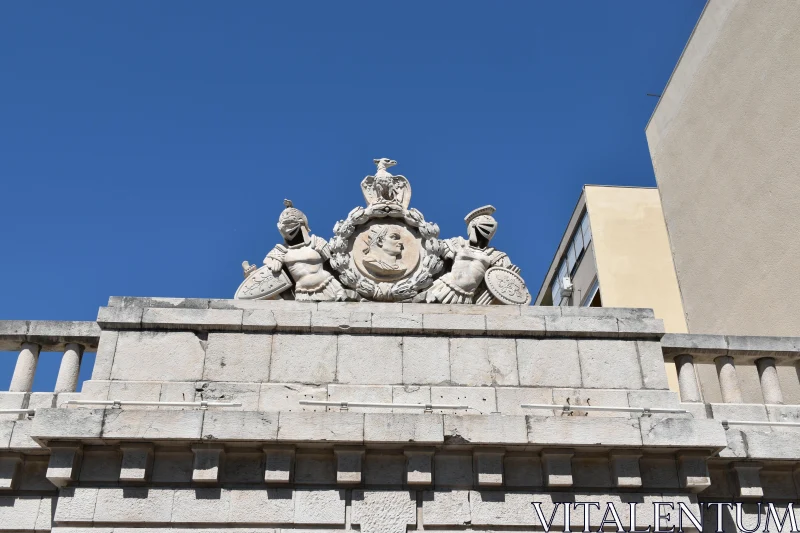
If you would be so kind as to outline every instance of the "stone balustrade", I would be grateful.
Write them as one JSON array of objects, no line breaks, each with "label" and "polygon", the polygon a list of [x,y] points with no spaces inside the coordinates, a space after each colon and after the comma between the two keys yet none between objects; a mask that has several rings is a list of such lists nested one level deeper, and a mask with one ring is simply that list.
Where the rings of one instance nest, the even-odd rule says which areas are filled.
[{"label": "stone balustrade", "polygon": [[0,321],[0,351],[15,351],[19,353],[8,391],[2,402],[2,408],[20,408],[27,407],[25,397],[31,390],[41,352],[62,352],[62,358],[53,394],[73,393],[77,390],[81,360],[85,352],[96,352],[99,343],[100,327],[94,322],[66,321]]},{"label": "stone balustrade", "polygon": [[[682,402],[698,402],[715,403],[720,400],[727,404],[761,403],[771,405],[800,404],[800,338],[753,337],[675,334],[667,334],[661,340],[665,361],[673,361],[676,366]],[[709,371],[711,367],[716,371],[712,375]],[[704,369],[701,375],[701,365]]]}]

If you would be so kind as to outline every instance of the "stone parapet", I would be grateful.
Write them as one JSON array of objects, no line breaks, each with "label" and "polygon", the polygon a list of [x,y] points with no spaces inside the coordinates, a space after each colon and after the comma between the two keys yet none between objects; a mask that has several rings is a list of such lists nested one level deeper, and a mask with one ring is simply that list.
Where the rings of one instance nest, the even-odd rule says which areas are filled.
[{"label": "stone parapet", "polygon": [[529,450],[555,446],[570,447],[619,447],[683,449],[699,448],[719,451],[728,444],[719,421],[644,417],[611,419],[572,417],[511,416],[498,414],[484,415],[463,415],[327,412],[273,412],[123,409],[39,409],[33,423],[29,437],[45,447],[61,441],[77,441],[88,445],[101,443],[142,441],[153,442],[228,442],[375,445],[393,444],[456,447],[489,446],[506,446]]},{"label": "stone parapet", "polygon": [[18,350],[22,343],[30,343],[40,346],[40,351],[64,351],[67,344],[73,343],[82,345],[87,352],[93,352],[97,349],[100,333],[100,328],[96,322],[78,321],[0,320],[0,351],[7,351]]},{"label": "stone parapet", "polygon": [[764,357],[776,357],[781,363],[789,363],[800,361],[800,337],[776,337],[688,334],[681,334],[667,333],[661,339],[662,350],[666,356],[674,356],[682,354],[692,355],[699,362],[711,362],[719,356],[731,356],[742,362],[753,362],[757,359]]},{"label": "stone parapet", "polygon": [[261,301],[111,297],[108,307],[100,308],[97,321],[102,329],[212,331],[295,332],[310,333],[369,333],[378,335],[405,333],[463,335],[490,335],[503,336],[659,339],[664,333],[662,322],[652,316],[652,311],[647,309],[591,308],[563,312],[561,307],[492,306],[382,303]]}]

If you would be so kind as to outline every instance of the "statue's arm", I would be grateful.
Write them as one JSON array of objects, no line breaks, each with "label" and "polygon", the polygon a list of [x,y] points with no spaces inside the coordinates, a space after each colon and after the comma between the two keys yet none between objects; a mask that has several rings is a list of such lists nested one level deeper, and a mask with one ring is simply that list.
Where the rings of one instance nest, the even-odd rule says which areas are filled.
[{"label": "statue's arm", "polygon": [[278,244],[267,254],[263,262],[267,265],[274,274],[277,275],[283,267],[284,260],[287,250],[285,246]]}]

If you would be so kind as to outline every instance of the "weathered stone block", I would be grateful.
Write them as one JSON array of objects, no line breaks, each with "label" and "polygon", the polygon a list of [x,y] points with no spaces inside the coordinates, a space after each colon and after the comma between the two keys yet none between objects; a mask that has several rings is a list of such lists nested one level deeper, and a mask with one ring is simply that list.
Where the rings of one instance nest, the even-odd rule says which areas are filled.
[{"label": "weathered stone block", "polygon": [[683,452],[678,455],[677,462],[679,479],[681,487],[692,492],[701,492],[710,486],[711,480],[707,466],[708,454],[705,452]]},{"label": "weathered stone block", "polygon": [[[472,526],[532,526],[539,523],[532,501],[542,501],[541,496],[527,493],[481,491],[471,490],[469,498]],[[544,513],[548,516],[546,508],[543,504]]]},{"label": "weathered stone block", "polygon": [[371,319],[372,313],[368,311],[352,311],[346,308],[332,309],[326,309],[313,312],[311,316],[311,327],[314,332],[339,333],[369,333],[371,330]]},{"label": "weathered stone block", "polygon": [[168,523],[173,513],[173,489],[168,489],[137,487],[126,487],[124,488],[99,488],[97,495],[97,502],[94,513],[94,521],[110,523]]},{"label": "weathered stone block", "polygon": [[[408,404],[425,405],[431,403],[431,388],[428,386],[412,385],[405,385],[401,386],[392,386],[392,402],[396,404]],[[393,408],[393,412],[404,413],[414,412],[408,409],[400,408]]]},{"label": "weathered stone block", "polygon": [[276,488],[259,489],[249,490],[236,489],[230,490],[230,513],[228,522],[232,524],[290,524],[294,521],[295,507],[294,491],[290,489]]},{"label": "weathered stone block", "polygon": [[639,462],[642,454],[636,451],[617,450],[610,453],[610,464],[613,483],[615,487],[624,488],[637,488],[642,486],[642,479]]},{"label": "weathered stone block", "polygon": [[[162,385],[162,382],[146,381],[137,381],[133,382],[127,381],[112,381],[109,385],[108,397],[112,400],[146,401],[153,402],[159,402]],[[157,406],[136,406],[136,408],[144,410],[157,408]]]},{"label": "weathered stone block", "polygon": [[469,490],[462,490],[442,491],[438,490],[436,491],[424,491],[422,500],[423,522],[424,526],[454,526],[459,527],[471,523],[471,515],[469,497]]},{"label": "weathered stone block", "polygon": [[[162,384],[159,402],[192,402],[197,400],[195,386],[195,382],[164,382]],[[180,409],[186,409],[190,407],[160,405],[157,409],[165,409],[169,410]]]},{"label": "weathered stone block", "polygon": [[617,318],[620,339],[621,338],[634,338],[638,339],[647,338],[660,339],[665,333],[663,321],[661,319],[649,318]]},{"label": "weathered stone block", "polygon": [[[13,431],[16,420],[0,420],[0,448],[8,448],[10,444]],[[35,443],[32,444],[36,445]]]},{"label": "weathered stone block", "polygon": [[278,441],[317,441],[355,443],[363,443],[364,421],[365,414],[341,412],[299,412],[295,413],[281,413],[279,421]]},{"label": "weathered stone block", "polygon": [[323,525],[345,525],[345,490],[305,490],[297,489],[295,494],[294,524]]},{"label": "weathered stone block", "polygon": [[277,439],[279,423],[278,413],[274,412],[242,411],[207,411],[204,418],[202,434],[204,440],[235,441],[273,441]]},{"label": "weathered stone block", "polygon": [[[338,402],[350,402],[381,403],[392,404],[392,386],[388,385],[342,385],[330,384],[328,387],[328,400]],[[350,412],[366,412],[370,413],[383,412],[392,412],[392,407],[347,407]],[[333,411],[338,411],[340,407],[329,407],[328,410]]]},{"label": "weathered stone block", "polygon": [[656,341],[637,340],[636,345],[639,362],[641,369],[644,388],[653,389],[668,390],[669,386],[666,372],[664,364],[664,357],[660,342]]},{"label": "weathered stone block", "polygon": [[240,382],[257,382],[268,381],[272,340],[272,336],[267,334],[245,333],[209,333],[203,379],[217,381]]},{"label": "weathered stone block", "polygon": [[439,452],[434,455],[434,482],[436,489],[472,488],[473,483],[473,474],[472,453],[451,453]]},{"label": "weathered stone block", "polygon": [[83,451],[80,469],[79,479],[82,484],[90,484],[98,482],[103,483],[116,483],[119,479],[121,464],[121,455],[118,450],[114,449],[89,447]]},{"label": "weathered stone block", "polygon": [[507,339],[480,337],[473,338],[466,337],[450,339],[450,375],[453,383],[464,385],[519,385],[519,379],[517,367],[516,344],[515,339]]},{"label": "weathered stone block", "polygon": [[142,317],[142,329],[151,329],[192,330],[217,331],[241,331],[243,314],[242,310],[201,309],[165,308],[145,308]]},{"label": "weathered stone block", "polygon": [[699,420],[683,418],[652,418],[644,417],[640,419],[642,442],[644,446],[675,446],[675,443],[679,443],[684,447],[705,447],[713,449],[720,449],[725,447],[727,443],[724,430],[719,422],[714,420]]},{"label": "weathered stone block", "polygon": [[545,387],[549,386],[568,387],[566,386],[581,387],[581,371],[577,345],[577,341],[573,339],[517,339],[517,353],[520,384],[524,386]]},{"label": "weathered stone block", "polygon": [[231,494],[229,490],[208,487],[208,488],[176,489],[174,493],[174,500],[171,521],[175,523],[196,524],[225,522],[230,515],[230,504]]},{"label": "weathered stone block", "polygon": [[34,438],[46,441],[51,439],[92,438],[100,438],[103,421],[104,409],[39,409],[34,418],[31,430],[31,434]]},{"label": "weathered stone block", "polygon": [[252,411],[258,409],[261,384],[257,383],[247,383],[227,382],[212,381],[208,382],[202,382],[195,384],[196,393],[195,397],[197,401],[201,401],[232,403],[242,403],[241,407],[236,407],[233,409],[241,409],[247,411]]},{"label": "weathered stone block", "polygon": [[414,492],[406,491],[382,491],[354,490],[352,497],[352,523],[360,526],[360,530],[364,533],[406,533],[408,525],[416,525],[416,496]]},{"label": "weathered stone block", "polygon": [[[553,403],[557,405],[617,407],[628,407],[628,392],[620,390],[588,389],[565,389],[553,388]],[[570,413],[557,412],[557,416],[605,418],[630,418],[631,413],[610,411],[582,411],[577,409]],[[541,416],[543,411],[529,411],[535,415]]]},{"label": "weathered stone block", "polygon": [[712,403],[709,404],[713,418],[717,420],[763,421],[768,421],[767,407],[763,404],[748,404]]},{"label": "weathered stone block", "polygon": [[408,449],[403,451],[406,458],[405,473],[405,480],[408,485],[415,486],[423,486],[433,484],[433,463],[434,449]]},{"label": "weathered stone block", "polygon": [[263,383],[260,388],[259,407],[259,411],[277,411],[286,412],[309,411],[326,411],[326,406],[302,405],[298,402],[302,400],[323,401],[328,400],[327,387],[322,387],[297,384]]},{"label": "weathered stone block", "polygon": [[144,309],[140,308],[106,307],[100,307],[97,316],[97,322],[100,327],[105,330],[114,330],[141,329],[141,323]]},{"label": "weathered stone block", "polygon": [[276,330],[277,326],[277,322],[272,310],[266,309],[243,310],[242,327],[242,331],[265,333],[270,333]]},{"label": "weathered stone block", "polygon": [[64,487],[59,492],[58,501],[53,520],[56,523],[62,524],[75,523],[91,523],[94,517],[98,496],[98,488],[78,487]]},{"label": "weathered stone block", "polygon": [[482,335],[486,333],[486,319],[484,315],[470,315],[435,313],[425,313],[423,316],[423,330],[427,333],[434,333],[466,335]]},{"label": "weathered stone block", "polygon": [[622,418],[560,417],[556,418],[548,417],[528,416],[528,438],[530,443],[539,445],[560,446],[596,445],[601,446],[641,446],[642,441],[638,419]]},{"label": "weathered stone block", "polygon": [[444,415],[444,422],[445,434],[444,440],[445,444],[520,444],[527,443],[526,421],[524,416],[508,416],[495,414],[493,415]]},{"label": "weathered stone block", "polygon": [[673,455],[643,455],[639,461],[643,487],[653,490],[662,489],[676,490],[681,488],[678,476],[677,463]]},{"label": "weathered stone block", "polygon": [[336,367],[336,375],[339,383],[352,384],[398,384],[402,382],[402,338],[394,336],[363,336],[341,335],[338,338],[338,357]]},{"label": "weathered stone block", "polygon": [[101,331],[97,351],[95,357],[95,362],[92,371],[91,380],[106,380],[110,379],[114,355],[119,334],[117,331]]},{"label": "weathered stone block", "polygon": [[189,449],[167,450],[160,449],[155,451],[152,473],[152,481],[155,483],[163,483],[178,484],[191,482],[194,457],[192,452]]},{"label": "weathered stone block", "polygon": [[231,484],[248,484],[259,485],[264,482],[264,474],[263,453],[248,448],[242,449],[235,447],[229,447],[226,451],[221,473],[220,478],[221,483],[226,485]]},{"label": "weathered stone block", "polygon": [[403,371],[402,382],[406,384],[447,384],[450,380],[450,358],[449,351],[450,339],[442,337],[403,336],[402,357]]},{"label": "weathered stone block", "polygon": [[544,337],[546,333],[545,320],[543,316],[532,316],[527,314],[522,316],[510,316],[486,315],[486,327],[488,335],[511,336],[521,336],[528,337],[533,336],[540,337]]},{"label": "weathered stone block", "polygon": [[[111,307],[157,308],[175,308],[198,309],[207,309],[210,305],[209,299],[185,298],[153,297],[143,297],[111,296],[107,304]],[[233,300],[223,300],[231,302]]]},{"label": "weathered stone block", "polygon": [[38,392],[29,393],[27,409],[55,408],[56,395],[54,393]]},{"label": "weathered stone block", "polygon": [[457,405],[464,405],[470,408],[467,410],[455,411],[451,409],[443,409],[435,411],[444,414],[450,414],[459,412],[475,414],[476,413],[487,414],[497,412],[496,399],[494,388],[486,387],[437,387],[431,387],[431,400],[434,404]]},{"label": "weathered stone block", "polygon": [[378,312],[374,312],[372,316],[372,332],[384,334],[418,334],[422,332],[422,314],[400,313]]},{"label": "weathered stone block", "polygon": [[551,337],[590,337],[595,338],[602,337],[617,338],[619,334],[617,321],[615,318],[605,317],[565,316],[545,316],[546,336]]},{"label": "weathered stone block", "polygon": [[193,466],[192,481],[202,483],[216,483],[220,478],[220,474],[223,465],[225,448],[223,444],[207,444],[196,444],[192,446],[192,451],[194,455]]},{"label": "weathered stone block", "polygon": [[264,481],[268,483],[289,483],[292,478],[293,469],[295,457],[295,451],[294,447],[264,447],[263,449],[265,456],[265,466]]},{"label": "weathered stone block", "polygon": [[295,483],[305,485],[335,485],[337,468],[335,455],[330,451],[323,451],[313,452],[310,450],[304,450],[296,455],[295,477]]},{"label": "weathered stone block", "polygon": [[731,465],[737,484],[738,490],[736,496],[743,498],[762,498],[764,495],[760,474],[763,467],[762,463],[746,462],[736,462]]},{"label": "weathered stone block", "polygon": [[[33,420],[28,419],[26,420],[18,420],[14,423],[13,430],[8,447],[14,450],[23,450],[29,453],[33,450],[37,451],[37,452],[41,450],[41,446],[31,438],[31,433],[33,429]],[[0,425],[0,433],[3,433],[3,427]]]},{"label": "weathered stone block", "polygon": [[183,332],[124,331],[119,334],[111,372],[111,379],[133,381],[192,381],[201,379],[205,354],[203,342],[195,333]]},{"label": "weathered stone block", "polygon": [[473,469],[475,476],[475,485],[487,487],[491,486],[502,486],[504,481],[504,466],[503,459],[505,454],[505,450],[501,448],[481,448],[473,450]]},{"label": "weathered stone block", "polygon": [[0,454],[0,490],[8,490],[15,489],[18,485],[20,480],[18,475],[20,472],[23,460],[22,459],[22,454],[5,452],[5,453]]},{"label": "weathered stone block", "polygon": [[337,337],[333,335],[312,335],[276,334],[273,339],[270,381],[275,382],[324,383],[333,382],[336,375],[337,343]]},{"label": "weathered stone block", "polygon": [[120,448],[122,452],[122,456],[121,467],[119,473],[119,480],[123,482],[145,482],[151,475],[154,455],[154,446],[150,443],[121,443]]},{"label": "weathered stone block", "polygon": [[572,458],[573,482],[576,487],[584,487],[593,490],[598,490],[609,491],[613,485],[611,475],[609,461],[607,457],[603,455],[584,455],[580,454]]},{"label": "weathered stone block", "polygon": [[383,414],[379,413],[366,413],[364,421],[364,443],[406,443],[410,442],[428,444],[437,444],[443,442],[443,426],[442,415],[427,413],[412,414],[400,413]]},{"label": "weathered stone block", "polygon": [[203,411],[132,410],[124,409],[105,410],[102,432],[103,438],[110,439],[132,440],[137,439],[151,439],[155,440],[168,439],[200,440],[203,417]]},{"label": "weathered stone block", "polygon": [[[306,332],[311,331],[311,314],[313,307],[308,310],[296,309],[287,310],[275,308],[272,313],[276,323],[276,330],[283,332]],[[310,302],[298,302],[301,304],[312,303]]]},{"label": "weathered stone block", "polygon": [[524,404],[553,404],[553,389],[549,388],[496,387],[497,411],[505,415],[525,415],[533,413],[543,416],[548,416],[553,414],[553,410],[538,410],[524,409],[520,406]]},{"label": "weathered stone block", "polygon": [[505,485],[510,488],[523,488],[542,487],[543,484],[541,459],[537,456],[527,453],[525,454],[506,454],[504,461],[504,469]]},{"label": "weathered stone block", "polygon": [[20,477],[18,489],[24,491],[53,491],[55,487],[46,479],[46,472],[49,461],[49,456],[33,456],[29,455],[25,457],[20,473]]},{"label": "weathered stone block", "polygon": [[623,340],[606,340],[582,339],[577,342],[580,360],[582,383],[585,388],[605,388],[638,389],[642,388],[642,376],[635,342]]},{"label": "weathered stone block", "polygon": [[363,478],[364,486],[374,488],[382,487],[395,489],[400,487],[404,484],[406,469],[406,458],[403,454],[390,451],[376,451],[365,454],[363,468]]},{"label": "weathered stone block", "polygon": [[360,484],[362,480],[362,467],[365,450],[363,447],[338,447],[333,449],[337,464],[337,484]]},{"label": "weathered stone block", "polygon": [[542,470],[544,485],[547,487],[571,487],[573,484],[572,459],[575,453],[571,450],[550,449],[541,451]]}]

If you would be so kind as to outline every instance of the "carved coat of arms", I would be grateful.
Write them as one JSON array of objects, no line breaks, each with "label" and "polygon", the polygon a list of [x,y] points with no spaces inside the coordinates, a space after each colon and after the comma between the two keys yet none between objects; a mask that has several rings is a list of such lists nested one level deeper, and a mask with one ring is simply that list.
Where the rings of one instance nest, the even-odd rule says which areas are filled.
[{"label": "carved coat of arms", "polygon": [[306,216],[289,201],[285,201],[286,208],[279,217],[278,228],[285,241],[268,253],[261,268],[243,263],[246,278],[237,291],[235,298],[246,299],[280,298],[315,301],[354,300],[459,304],[500,304],[529,305],[531,298],[517,267],[511,263],[507,255],[488,245],[497,229],[493,206],[485,206],[474,210],[466,216],[467,236],[440,240],[438,225],[426,220],[418,210],[410,208],[411,186],[405,177],[391,174],[387,169],[397,164],[393,159],[374,159],[378,171],[362,180],[361,186],[367,206],[355,208],[333,227],[334,236],[328,241],[311,234]]}]

